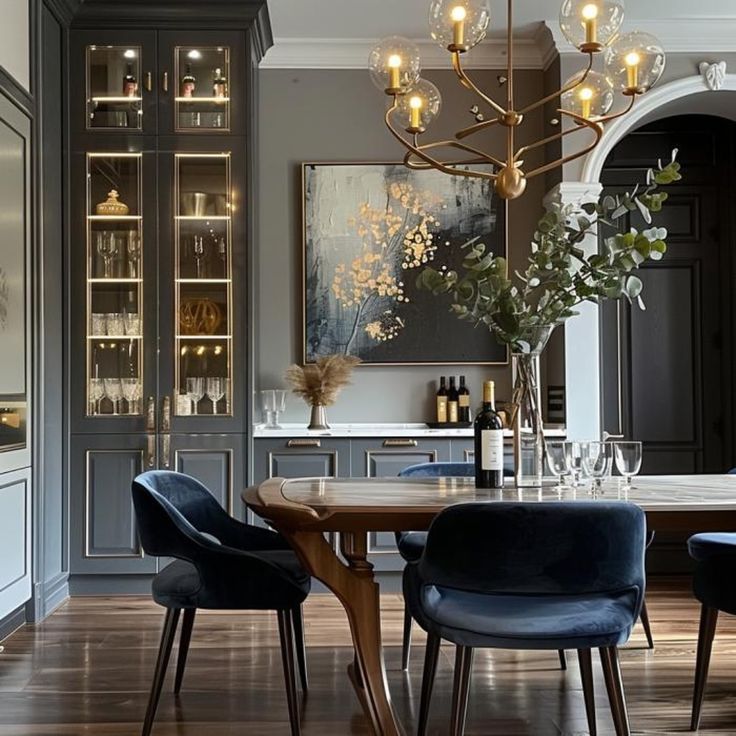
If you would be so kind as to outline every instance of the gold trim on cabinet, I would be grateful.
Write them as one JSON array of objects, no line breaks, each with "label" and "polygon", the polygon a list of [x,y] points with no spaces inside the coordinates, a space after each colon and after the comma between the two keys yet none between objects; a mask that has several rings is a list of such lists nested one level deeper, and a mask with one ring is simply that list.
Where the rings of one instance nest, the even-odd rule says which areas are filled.
[{"label": "gold trim on cabinet", "polygon": [[413,454],[420,455],[429,455],[432,459],[428,462],[437,462],[438,451],[436,449],[430,450],[424,450],[418,449],[414,452],[407,452],[400,449],[386,450],[379,449],[379,450],[365,450],[366,460],[366,477],[369,478],[378,477],[372,475],[370,465],[372,456],[375,455],[386,455],[384,456]]},{"label": "gold trim on cabinet", "polygon": [[234,451],[230,448],[180,448],[174,451],[174,470],[179,472],[179,461],[180,455],[187,453],[193,454],[200,453],[224,453],[228,455],[228,490],[226,496],[226,511],[232,516],[234,516],[234,494],[235,490],[234,485]]},{"label": "gold trim on cabinet", "polygon": [[[90,457],[93,453],[106,454],[138,454],[140,461],[140,468],[142,471],[144,459],[144,450],[126,449],[88,449],[85,453],[85,506],[83,530],[83,559],[143,559],[145,555],[143,550],[137,537],[137,546],[139,550],[139,554],[91,554],[89,541],[90,523]],[[134,517],[133,517],[134,526],[138,526]]]},{"label": "gold trim on cabinet", "polygon": [[[317,455],[332,456],[334,475],[326,476],[318,476],[316,477],[333,478],[337,478],[339,474],[338,463],[338,450],[321,450],[317,451],[313,450],[309,450],[301,454],[306,455]],[[277,477],[274,472],[273,464],[274,456],[277,454],[282,454],[284,450],[280,450],[276,451],[269,451],[268,456],[268,465],[269,479]]]}]

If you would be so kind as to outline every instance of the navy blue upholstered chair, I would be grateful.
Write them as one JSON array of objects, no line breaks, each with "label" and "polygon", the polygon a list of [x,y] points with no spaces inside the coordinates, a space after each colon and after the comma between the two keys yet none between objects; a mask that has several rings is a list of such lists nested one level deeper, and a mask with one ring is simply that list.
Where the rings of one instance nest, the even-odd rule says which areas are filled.
[{"label": "navy blue upholstered chair", "polygon": [[275,532],[244,524],[229,516],[205,487],[195,479],[179,473],[152,470],[139,476],[132,483],[132,494],[142,546],[148,555],[177,558],[153,579],[152,591],[155,602],[166,608],[165,622],[142,734],[148,736],[152,727],[181,612],[184,616],[180,639],[174,692],[180,692],[195,615],[197,608],[224,610],[273,610],[277,611],[292,736],[297,736],[300,731],[294,660],[295,645],[303,690],[307,690],[307,681],[301,606],[310,590],[311,580],[284,539]]},{"label": "navy blue upholstered chair", "polygon": [[412,616],[428,634],[420,708],[418,734],[425,734],[441,639],[457,645],[450,735],[461,736],[464,732],[473,650],[477,647],[538,650],[574,649],[578,651],[590,734],[596,734],[591,649],[599,648],[617,736],[630,734],[616,647],[627,641],[639,614],[645,591],[644,565],[646,528],[644,512],[634,504],[593,502],[547,503],[476,503],[453,506],[438,514],[429,531],[425,550],[417,563],[405,566],[403,582],[404,594]]},{"label": "navy blue upholstered chair", "polygon": [[736,586],[733,582],[736,578],[736,533],[703,533],[691,537],[688,542],[689,553],[696,562],[693,584],[695,597],[702,603],[691,724],[691,731],[698,731],[712,648],[719,610],[736,616]]},{"label": "navy blue upholstered chair", "polygon": [[[399,477],[475,477],[475,464],[471,462],[435,462],[418,464],[408,467],[399,473]],[[427,532],[410,532],[396,532],[396,540],[399,553],[407,564],[417,562],[420,557],[426,544]],[[402,642],[402,669],[407,671],[410,655],[412,631],[412,618],[407,605],[405,603]],[[565,651],[560,649],[559,654],[560,665],[563,670],[567,668]],[[513,478],[513,468],[504,468],[504,476]]]}]

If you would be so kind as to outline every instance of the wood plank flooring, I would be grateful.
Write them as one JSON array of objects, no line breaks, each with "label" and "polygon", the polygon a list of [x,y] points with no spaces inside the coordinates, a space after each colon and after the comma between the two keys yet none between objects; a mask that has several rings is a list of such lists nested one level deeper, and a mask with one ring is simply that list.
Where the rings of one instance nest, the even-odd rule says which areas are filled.
[{"label": "wood plank flooring", "polygon": [[[0,736],[133,736],[140,731],[164,613],[146,598],[73,598],[40,626],[23,628],[5,641],[0,660]],[[172,670],[161,703],[153,736],[287,736],[289,732],[275,614],[228,614],[200,612],[196,621],[183,690],[178,699],[171,692]],[[560,672],[556,652],[478,652],[475,663],[467,729],[468,736],[499,734],[503,736],[581,736],[588,733],[576,656],[570,652],[568,672]],[[648,598],[657,650],[649,652],[640,626],[621,657],[634,734],[678,734],[688,730],[699,609],[685,580],[652,582]],[[314,595],[306,603],[305,620],[311,688],[303,709],[303,736],[361,736],[370,734],[344,670],[352,657],[346,619],[332,596]],[[736,734],[736,618],[722,615],[718,630],[701,730],[701,734]],[[382,601],[387,667],[392,696],[407,733],[413,733],[421,680],[423,636],[416,626],[409,674],[399,671],[402,601],[398,595],[386,595]],[[448,732],[453,650],[443,646],[433,702],[430,733],[439,736]],[[608,736],[613,733],[600,669],[595,659],[599,735]]]}]

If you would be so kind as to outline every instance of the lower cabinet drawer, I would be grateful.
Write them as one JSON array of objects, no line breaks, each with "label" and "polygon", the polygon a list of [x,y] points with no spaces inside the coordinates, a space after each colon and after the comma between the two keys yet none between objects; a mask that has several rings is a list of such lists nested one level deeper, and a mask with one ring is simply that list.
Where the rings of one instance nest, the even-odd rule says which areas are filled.
[{"label": "lower cabinet drawer", "polygon": [[351,450],[353,477],[379,478],[384,477],[395,477],[407,467],[418,464],[445,461],[450,460],[450,440],[426,440],[406,438],[388,438],[353,441]]}]

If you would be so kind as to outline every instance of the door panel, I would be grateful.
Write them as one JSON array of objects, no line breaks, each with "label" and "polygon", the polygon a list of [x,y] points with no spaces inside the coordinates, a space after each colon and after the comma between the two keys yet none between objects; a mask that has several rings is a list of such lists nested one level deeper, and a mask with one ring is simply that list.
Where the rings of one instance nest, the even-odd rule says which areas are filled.
[{"label": "door panel", "polygon": [[31,597],[32,578],[31,561],[31,502],[30,471],[25,470],[7,473],[0,476],[0,618],[10,613],[23,604]]},{"label": "door panel", "polygon": [[450,460],[450,440],[407,440],[403,439],[370,440],[354,441],[352,445],[352,455],[353,475],[357,477],[395,477],[407,467],[418,464]]}]

